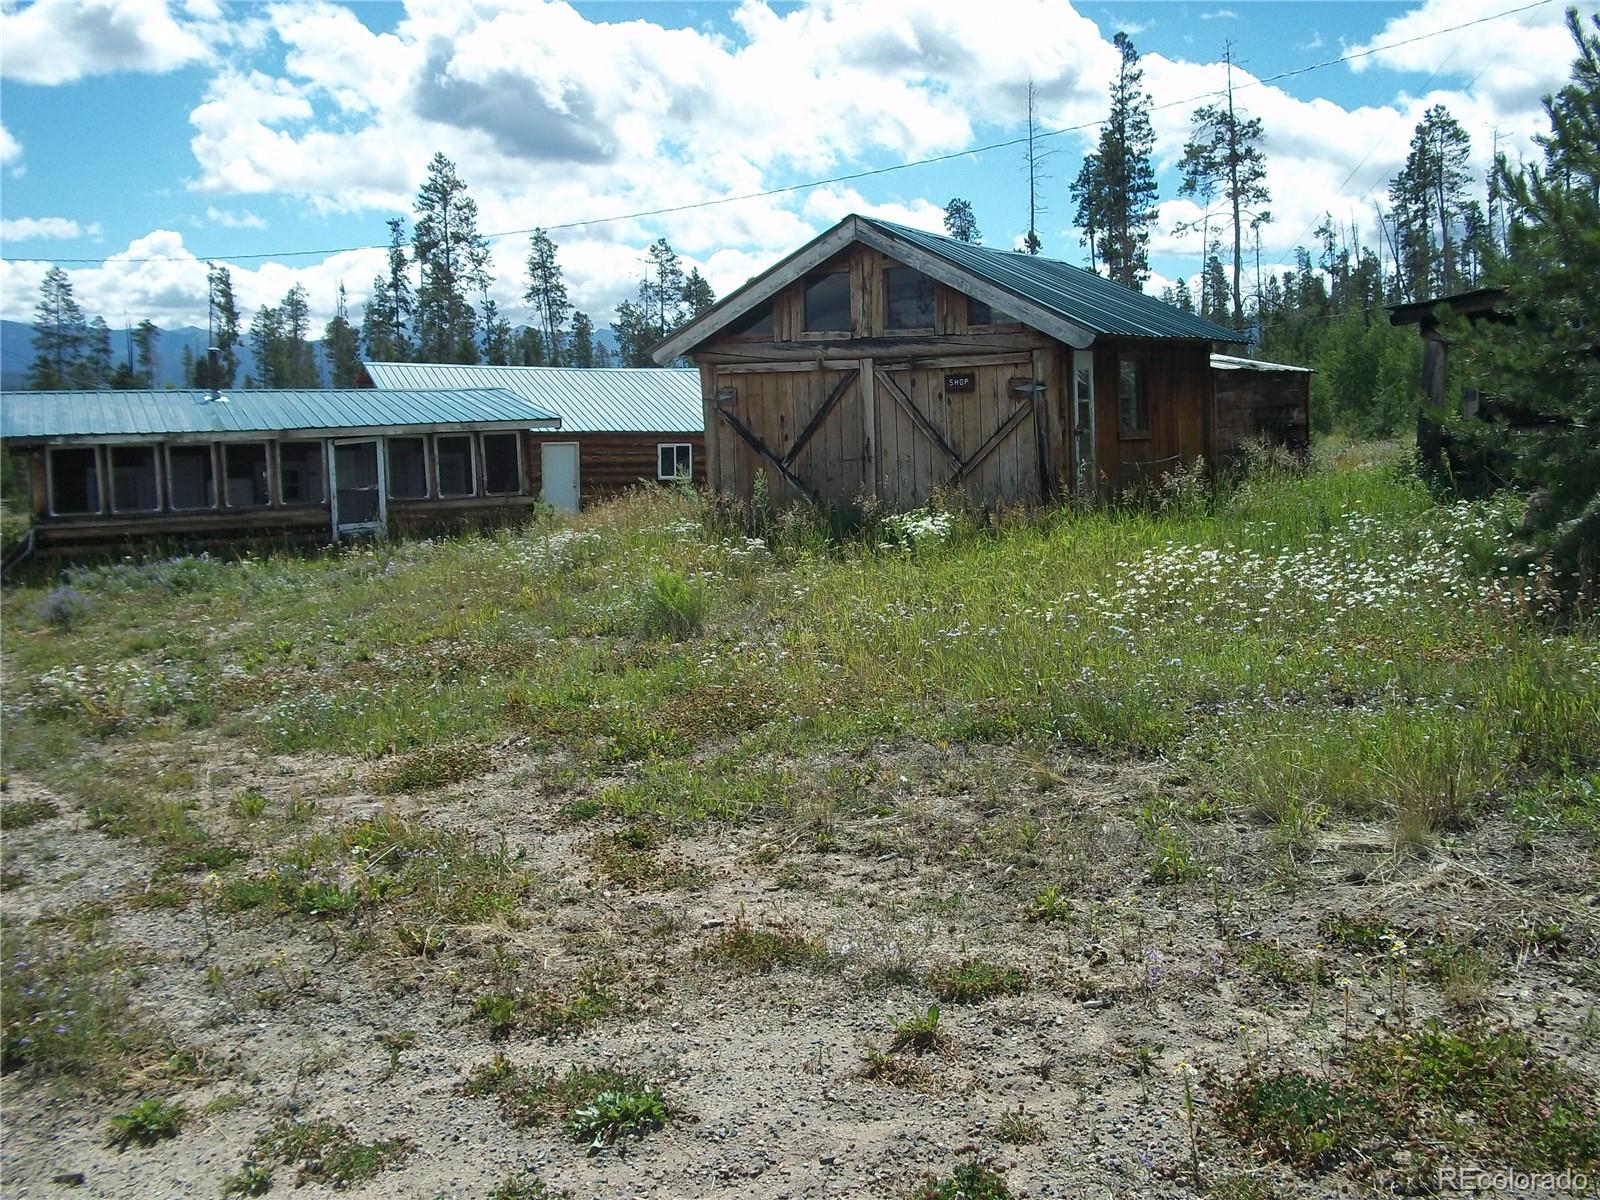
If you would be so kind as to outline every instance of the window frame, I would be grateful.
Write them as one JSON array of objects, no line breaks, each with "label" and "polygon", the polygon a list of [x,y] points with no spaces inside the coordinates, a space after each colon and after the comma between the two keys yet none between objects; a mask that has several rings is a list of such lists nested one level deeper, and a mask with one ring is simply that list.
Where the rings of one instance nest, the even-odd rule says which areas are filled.
[{"label": "window frame", "polygon": [[[243,511],[271,507],[273,498],[272,475],[273,457],[267,440],[258,441],[220,442],[221,473],[217,480],[220,506],[229,511]],[[250,447],[259,445],[262,450],[262,461],[266,499],[235,505],[229,495],[229,449]],[[213,455],[213,471],[218,456]]]},{"label": "window frame", "polygon": [[[1150,406],[1149,404],[1146,365],[1140,357],[1124,354],[1117,357],[1117,416],[1119,440],[1146,440],[1152,437]],[[1126,397],[1123,390],[1128,371],[1131,366],[1135,392],[1134,397],[1135,414],[1143,419],[1140,427],[1130,427],[1127,422]]]},{"label": "window frame", "polygon": [[[851,337],[856,318],[850,270],[814,271],[800,280],[800,311],[801,337],[822,338],[841,335]],[[845,295],[846,323],[842,326],[811,328],[807,304],[808,292],[814,283],[835,278],[844,279]]]},{"label": "window frame", "polygon": [[[881,273],[883,293],[883,316],[885,333],[923,334],[937,331],[938,325],[938,281],[916,268],[901,264],[885,266]],[[897,271],[905,271],[926,280],[929,286],[930,306],[928,323],[924,325],[898,325],[893,322],[892,315],[893,306],[890,281],[891,275]]]},{"label": "window frame", "polygon": [[[95,445],[82,446],[52,446],[46,448],[46,498],[49,515],[53,518],[73,518],[98,516],[107,514],[107,497],[104,482],[104,460],[103,447]],[[56,508],[55,470],[54,461],[56,454],[63,452],[77,452],[88,451],[94,464],[95,496],[98,507],[75,512],[59,512]]]},{"label": "window frame", "polygon": [[[220,511],[223,489],[218,471],[216,443],[177,442],[165,444],[167,500],[168,510],[175,512],[211,512]],[[211,482],[214,498],[210,503],[195,506],[179,505],[172,490],[174,475],[172,468],[172,454],[174,450],[189,450],[202,449],[206,451],[210,464]]]},{"label": "window frame", "polygon": [[[278,504],[283,507],[321,507],[329,505],[328,447],[324,440],[311,438],[291,438],[276,441],[278,482]],[[284,493],[284,464],[283,453],[286,447],[314,446],[318,448],[318,476],[322,498],[315,501],[302,499],[288,500]]]},{"label": "window frame", "polygon": [[[523,494],[526,485],[523,461],[523,440],[521,434],[516,431],[485,431],[478,434],[478,461],[481,465],[482,473],[482,495],[487,496],[514,496]],[[516,477],[514,487],[509,490],[494,490],[489,487],[487,439],[500,437],[512,439],[514,448],[513,457]]]},{"label": "window frame", "polygon": [[[105,468],[108,485],[104,511],[117,515],[132,514],[155,514],[163,511],[164,488],[161,470],[162,457],[158,444],[137,443],[105,446]],[[116,502],[116,477],[115,454],[120,450],[149,451],[154,485],[155,503],[153,507],[137,508],[122,508]]]},{"label": "window frame", "polygon": [[[430,500],[434,497],[434,479],[432,458],[428,436],[424,434],[391,436],[383,438],[383,452],[385,460],[385,480],[384,487],[386,500],[404,503]],[[391,453],[394,442],[415,442],[419,444],[422,466],[422,489],[419,495],[400,495],[395,492],[395,475]]]},{"label": "window frame", "polygon": [[[694,448],[692,442],[665,442],[656,444],[657,456],[657,482],[677,483],[694,480]],[[662,474],[663,452],[672,450],[675,464],[679,449],[686,453],[688,460],[688,469],[686,474]]]},{"label": "window frame", "polygon": [[[480,493],[478,485],[477,440],[470,431],[435,433],[432,437],[433,480],[432,497],[439,499],[467,499],[477,497]],[[463,439],[468,447],[467,481],[469,490],[462,493],[444,493],[443,488],[443,473],[439,465],[439,442],[444,439]]]}]

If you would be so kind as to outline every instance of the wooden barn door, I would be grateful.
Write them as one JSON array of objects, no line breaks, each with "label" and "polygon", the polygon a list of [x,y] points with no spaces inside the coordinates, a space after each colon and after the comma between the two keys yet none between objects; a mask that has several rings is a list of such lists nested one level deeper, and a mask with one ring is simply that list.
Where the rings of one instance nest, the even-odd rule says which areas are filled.
[{"label": "wooden barn door", "polygon": [[1046,406],[1045,385],[1035,378],[1029,357],[1012,361],[968,366],[884,364],[876,369],[875,380],[878,497],[888,508],[903,510],[925,505],[935,488],[959,489],[973,504],[988,505],[1038,502],[1044,494]]},{"label": "wooden barn door", "polygon": [[737,456],[742,472],[736,484],[741,495],[751,496],[755,471],[765,471],[769,494],[777,503],[800,497],[830,507],[850,506],[865,492],[869,478],[865,463],[870,450],[863,418],[859,368],[852,363],[800,370],[720,371],[717,380],[737,397],[731,405],[716,405],[720,440],[742,442],[750,453]]}]

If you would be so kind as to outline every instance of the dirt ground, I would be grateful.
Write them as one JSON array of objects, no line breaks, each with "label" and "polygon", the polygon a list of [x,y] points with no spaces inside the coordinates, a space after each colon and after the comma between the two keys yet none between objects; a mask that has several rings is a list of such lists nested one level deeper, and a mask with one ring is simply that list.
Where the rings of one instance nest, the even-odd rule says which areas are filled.
[{"label": "dirt ground", "polygon": [[[1419,966],[1397,989],[1393,959],[1327,943],[1330,914],[1381,918],[1411,938],[1480,946],[1496,970],[1471,1003],[1485,1018],[1529,1031],[1552,1056],[1600,1078],[1595,951],[1600,894],[1592,850],[1570,829],[1528,830],[1509,817],[1490,818],[1418,855],[1396,856],[1386,827],[1340,825],[1311,848],[1285,848],[1249,819],[1196,820],[1187,830],[1196,869],[1169,883],[1153,880],[1136,813],[1150,798],[1186,794],[1159,764],[1097,761],[1039,749],[882,745],[848,764],[865,778],[865,810],[822,812],[812,823],[701,824],[651,848],[660,876],[620,881],[601,866],[594,846],[624,822],[567,819],[567,806],[611,781],[568,778],[565,762],[506,747],[492,775],[432,792],[383,800],[356,761],[263,758],[231,744],[160,748],[204,778],[198,819],[265,857],[289,835],[271,815],[311,796],[317,824],[333,827],[386,809],[505,846],[533,871],[517,918],[450,932],[432,955],[404,955],[384,930],[257,909],[223,916],[198,899],[143,903],[158,862],[140,843],[96,832],[77,803],[57,796],[58,815],[5,835],[6,868],[21,878],[0,895],[6,926],[106,903],[111,937],[140,964],[136,1005],[196,1061],[187,1079],[158,1088],[194,1114],[177,1138],[118,1151],[108,1144],[108,1120],[130,1101],[6,1074],[1,1162],[6,1197],[218,1197],[261,1131],[283,1117],[337,1119],[363,1139],[408,1138],[411,1156],[345,1193],[355,1197],[484,1197],[518,1171],[580,1198],[892,1196],[975,1155],[992,1161],[1017,1195],[1075,1197],[1190,1195],[1191,1141],[1184,1100],[1184,1063],[1235,1069],[1245,1057],[1324,1064],[1345,1036],[1445,1012],[1445,995]],[[591,1156],[556,1123],[527,1129],[508,1122],[493,1098],[463,1093],[468,1074],[500,1053],[519,1066],[622,1065],[660,1083],[672,1116],[664,1129]],[[472,1008],[493,970],[514,970],[522,985],[564,987],[600,963],[621,982],[627,1009],[568,1032],[495,1038]],[[940,1008],[945,1050],[911,1057],[895,1084],[867,1077],[868,1050],[887,1051],[892,1023],[928,1008],[928,972],[975,954],[1025,972],[1025,992]],[[1214,1129],[1202,1085],[1196,1134],[1202,1171],[1217,1196],[1370,1195],[1346,1174],[1303,1175],[1253,1156]],[[755,973],[701,953],[720,932],[738,922],[812,935],[828,953],[808,964]],[[1329,978],[1272,971],[1264,946],[1299,963],[1324,955]],[[1065,899],[1065,920],[1027,920],[1029,903],[1049,885]],[[246,789],[265,795],[267,817],[248,823],[228,806]],[[1037,1122],[1038,1141],[1004,1142],[1007,1117],[1018,1111]],[[1553,921],[1566,932],[1555,948],[1525,934]],[[277,1168],[272,1195],[296,1191],[293,1167]],[[39,796],[36,783],[12,777],[8,798]]]}]

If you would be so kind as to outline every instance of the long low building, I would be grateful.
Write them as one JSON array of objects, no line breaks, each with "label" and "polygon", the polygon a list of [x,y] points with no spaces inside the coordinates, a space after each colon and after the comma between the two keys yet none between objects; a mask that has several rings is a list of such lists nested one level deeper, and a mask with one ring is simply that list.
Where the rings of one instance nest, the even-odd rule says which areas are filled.
[{"label": "long low building", "polygon": [[138,538],[227,541],[288,535],[323,541],[387,530],[445,526],[489,518],[537,504],[540,493],[533,440],[561,429],[559,415],[503,388],[432,388],[424,389],[177,391],[48,391],[0,393],[0,435],[5,451],[26,461],[35,541],[41,553],[97,549]]},{"label": "long low building", "polygon": [[376,387],[395,389],[442,388],[501,388],[562,416],[560,431],[534,433],[529,476],[546,502],[565,512],[646,481],[706,481],[705,433],[700,374],[691,368],[579,368],[367,362],[363,368]]}]

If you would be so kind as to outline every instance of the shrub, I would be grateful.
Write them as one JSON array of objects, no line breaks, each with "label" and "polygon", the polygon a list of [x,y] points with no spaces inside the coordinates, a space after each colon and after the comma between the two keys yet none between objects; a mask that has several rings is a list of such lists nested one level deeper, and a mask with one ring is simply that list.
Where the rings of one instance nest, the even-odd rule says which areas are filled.
[{"label": "shrub", "polygon": [[609,1089],[599,1093],[571,1113],[566,1124],[567,1131],[575,1140],[588,1142],[590,1151],[595,1152],[630,1135],[641,1136],[666,1124],[667,1113],[660,1093],[650,1086],[636,1090]]},{"label": "shrub", "polygon": [[651,574],[638,601],[636,620],[638,632],[645,637],[667,637],[680,640],[698,632],[712,609],[711,591],[704,581],[670,569],[658,569]]},{"label": "shrub", "polygon": [[87,616],[92,607],[92,602],[88,596],[70,587],[58,586],[50,591],[38,607],[38,616],[48,624],[57,629],[64,631],[74,628]]},{"label": "shrub", "polygon": [[929,1178],[910,1193],[911,1200],[1011,1200],[1013,1195],[1001,1173],[975,1159],[958,1165],[950,1175],[942,1178]]}]

